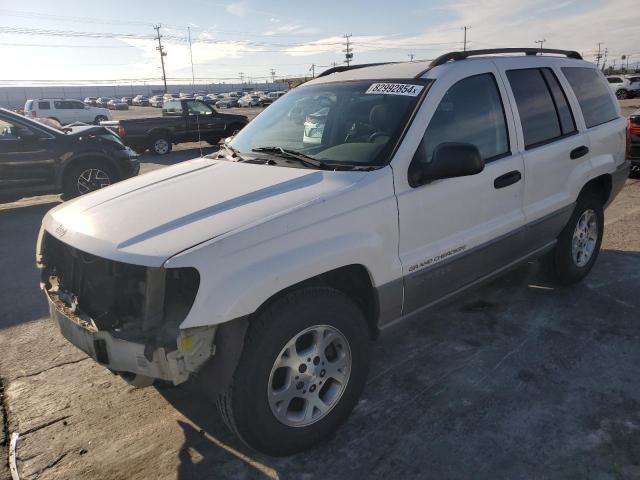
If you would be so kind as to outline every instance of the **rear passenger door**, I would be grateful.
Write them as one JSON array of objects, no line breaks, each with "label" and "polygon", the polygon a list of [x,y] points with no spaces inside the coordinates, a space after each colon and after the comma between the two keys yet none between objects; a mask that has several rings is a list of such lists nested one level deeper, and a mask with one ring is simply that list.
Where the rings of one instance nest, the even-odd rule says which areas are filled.
[{"label": "rear passenger door", "polygon": [[590,142],[587,133],[579,130],[565,91],[559,80],[561,76],[558,71],[546,66],[541,68],[507,69],[503,72],[510,87],[518,137],[518,148],[524,159],[525,178],[524,193],[524,212],[526,225],[525,248],[532,250],[546,244],[556,238],[568,220],[572,212],[575,199],[572,185],[586,183],[590,172]]},{"label": "rear passenger door", "polygon": [[[407,314],[434,303],[513,262],[521,255],[520,235],[523,224],[522,200],[523,188],[523,163],[520,155],[512,155],[512,122],[508,102],[504,102],[504,91],[492,62],[483,62],[471,71],[463,65],[452,65],[450,70],[436,80],[427,95],[428,100],[414,122],[414,129],[426,117],[426,122],[420,132],[422,142],[410,163],[431,161],[435,148],[441,143],[462,142],[477,146],[485,163],[485,170],[475,175],[443,179],[420,185],[406,185],[404,177],[394,180],[398,199],[400,239],[399,251],[404,273],[405,299],[403,313]],[[392,164],[395,176],[408,174]]]}]

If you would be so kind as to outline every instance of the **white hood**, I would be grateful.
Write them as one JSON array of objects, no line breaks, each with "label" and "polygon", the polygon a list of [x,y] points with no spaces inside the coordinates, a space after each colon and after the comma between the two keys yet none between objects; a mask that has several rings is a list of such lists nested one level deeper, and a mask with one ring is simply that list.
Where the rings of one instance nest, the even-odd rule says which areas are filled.
[{"label": "white hood", "polygon": [[239,163],[201,158],[154,171],[116,184],[61,205],[49,211],[42,222],[46,230],[66,243],[86,252],[121,262],[150,266],[160,266],[170,257],[197,244],[244,227],[261,222],[327,197],[351,186],[364,176],[361,172],[335,172]]}]

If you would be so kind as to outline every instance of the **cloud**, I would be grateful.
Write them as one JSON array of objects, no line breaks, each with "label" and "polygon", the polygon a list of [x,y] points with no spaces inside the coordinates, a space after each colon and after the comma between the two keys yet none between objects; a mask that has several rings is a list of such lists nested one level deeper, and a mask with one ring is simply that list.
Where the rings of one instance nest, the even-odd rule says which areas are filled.
[{"label": "cloud", "polygon": [[225,10],[230,14],[236,16],[243,17],[247,15],[250,11],[244,2],[237,2],[226,5]]}]

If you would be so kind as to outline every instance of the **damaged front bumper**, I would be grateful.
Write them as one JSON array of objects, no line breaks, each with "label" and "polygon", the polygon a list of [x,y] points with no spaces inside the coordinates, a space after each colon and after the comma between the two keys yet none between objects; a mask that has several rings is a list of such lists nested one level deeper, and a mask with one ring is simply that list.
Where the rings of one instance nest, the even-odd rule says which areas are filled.
[{"label": "damaged front bumper", "polygon": [[216,326],[181,330],[177,340],[175,350],[167,351],[162,346],[150,353],[144,344],[132,342],[118,338],[108,331],[100,331],[93,328],[91,320],[84,315],[71,312],[68,306],[54,295],[45,291],[47,297],[51,319],[55,322],[63,336],[71,343],[91,357],[98,363],[119,374],[135,385],[140,387],[150,385],[154,379],[162,379],[177,385],[187,381],[191,373],[197,371],[215,352],[214,338]]},{"label": "damaged front bumper", "polygon": [[214,342],[216,326],[181,329],[180,324],[189,311],[198,288],[199,278],[196,269],[171,269],[144,267],[116,262],[80,251],[54,238],[45,231],[41,231],[37,244],[36,263],[41,272],[41,287],[47,298],[51,318],[67,340],[101,364],[136,386],[148,386],[157,378],[177,385],[185,382],[191,374],[199,370],[215,352]]}]

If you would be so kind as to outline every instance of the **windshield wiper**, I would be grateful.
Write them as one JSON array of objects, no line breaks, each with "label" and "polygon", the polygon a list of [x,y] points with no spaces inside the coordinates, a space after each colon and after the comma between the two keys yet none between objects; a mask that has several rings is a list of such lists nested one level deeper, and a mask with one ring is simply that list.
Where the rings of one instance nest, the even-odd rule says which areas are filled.
[{"label": "windshield wiper", "polygon": [[285,149],[281,147],[273,146],[266,146],[262,147],[257,147],[252,149],[253,152],[264,153],[268,153],[285,158],[297,161],[310,168],[323,169],[333,169],[332,167],[323,162],[305,154],[294,150]]}]

